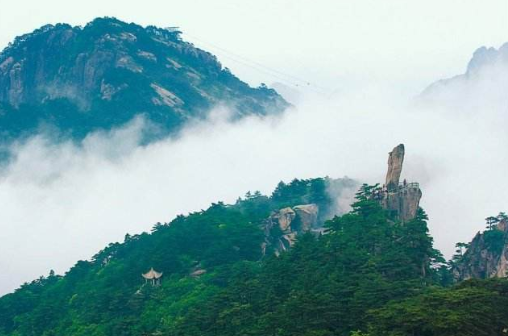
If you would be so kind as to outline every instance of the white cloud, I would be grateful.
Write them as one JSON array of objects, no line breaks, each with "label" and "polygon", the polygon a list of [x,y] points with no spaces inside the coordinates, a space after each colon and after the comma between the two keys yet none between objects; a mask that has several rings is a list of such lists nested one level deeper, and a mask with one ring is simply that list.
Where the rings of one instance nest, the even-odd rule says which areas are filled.
[{"label": "white cloud", "polygon": [[[430,227],[439,248],[449,255],[455,242],[468,240],[482,227],[483,217],[507,210],[508,184],[505,171],[508,164],[506,99],[491,101],[490,96],[501,97],[504,89],[499,81],[482,78],[481,85],[450,105],[415,106],[397,92],[382,83],[342,92],[331,99],[306,96],[296,109],[290,110],[282,117],[263,119],[253,117],[231,124],[223,117],[224,109],[218,109],[209,122],[190,125],[178,139],[170,138],[145,146],[138,146],[141,131],[148,129],[142,119],[137,119],[122,129],[90,135],[81,145],[59,141],[40,135],[11,147],[16,159],[0,170],[0,239],[2,243],[0,292],[5,292],[52,269],[61,274],[79,259],[86,259],[110,242],[121,240],[125,234],[149,230],[154,223],[168,221],[178,214],[201,209],[216,201],[232,202],[250,189],[270,193],[278,181],[321,176],[341,177],[345,175],[371,183],[384,181],[387,154],[397,143],[405,143],[407,152],[403,174],[410,181],[420,181],[424,193],[422,204],[430,216]],[[444,87],[443,97],[455,97],[457,89]]]}]

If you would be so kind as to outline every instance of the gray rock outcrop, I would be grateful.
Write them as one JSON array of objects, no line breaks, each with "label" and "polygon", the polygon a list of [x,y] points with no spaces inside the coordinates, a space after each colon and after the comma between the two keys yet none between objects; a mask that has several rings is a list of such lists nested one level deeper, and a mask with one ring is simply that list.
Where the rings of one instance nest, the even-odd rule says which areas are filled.
[{"label": "gray rock outcrop", "polygon": [[506,220],[501,220],[498,224],[491,229],[482,233],[478,232],[471,242],[463,255],[453,262],[452,273],[456,282],[473,278],[482,279],[494,277],[506,277],[508,274],[508,226]]},{"label": "gray rock outcrop", "polygon": [[379,202],[384,209],[388,210],[392,217],[401,221],[406,222],[412,219],[416,216],[422,194],[418,183],[415,182],[407,183],[405,179],[401,184],[400,179],[403,166],[405,151],[404,145],[400,144],[393,149],[389,154],[388,165],[388,169],[386,177],[386,184],[374,196]]},{"label": "gray rock outcrop", "polygon": [[305,204],[281,209],[273,212],[267,220],[263,223],[263,227],[265,236],[265,241],[263,244],[263,250],[264,254],[272,252],[278,255],[280,252],[285,251],[292,247],[296,241],[298,235],[310,231],[319,232],[318,223],[319,207],[315,204]]},{"label": "gray rock outcrop", "polygon": [[412,219],[416,216],[422,194],[418,184],[413,182],[402,186],[394,190],[389,190],[385,191],[380,202],[383,208],[387,209],[393,217],[405,222],[406,222]]},{"label": "gray rock outcrop", "polygon": [[317,222],[319,210],[317,204],[308,204],[306,205],[300,205],[293,208],[300,221],[299,231],[305,232],[313,229],[317,229],[318,221]]},{"label": "gray rock outcrop", "polygon": [[282,232],[290,232],[291,230],[291,224],[295,218],[296,217],[296,213],[295,212],[292,208],[288,207],[289,208],[284,208],[279,210],[279,211],[272,214],[270,218],[278,224],[278,226]]}]

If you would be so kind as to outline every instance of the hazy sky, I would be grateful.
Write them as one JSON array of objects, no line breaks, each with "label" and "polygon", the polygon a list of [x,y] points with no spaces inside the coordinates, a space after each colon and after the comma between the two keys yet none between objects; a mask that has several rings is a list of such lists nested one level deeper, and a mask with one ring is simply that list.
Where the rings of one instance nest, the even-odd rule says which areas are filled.
[{"label": "hazy sky", "polygon": [[220,48],[303,79],[332,91],[345,85],[344,80],[350,77],[372,77],[407,81],[401,90],[417,90],[425,83],[462,72],[473,51],[481,45],[498,47],[508,40],[508,0],[313,0],[188,0],[184,1],[162,0],[129,1],[121,0],[95,0],[79,1],[57,0],[36,1],[30,0],[0,0],[0,46],[4,46],[17,35],[29,32],[47,23],[67,22],[76,25],[82,25],[99,16],[111,16],[145,25],[152,24],[163,27],[178,26],[186,33],[185,38],[219,55],[220,59],[244,79],[253,83],[278,81],[275,77],[252,69],[232,60]]},{"label": "hazy sky", "polygon": [[[62,274],[79,259],[87,259],[110,242],[121,240],[125,233],[138,233],[149,229],[157,221],[168,221],[178,214],[201,209],[218,200],[231,202],[250,189],[269,193],[280,180],[324,176],[341,177],[345,175],[370,182],[383,181],[388,151],[403,141],[408,152],[403,175],[409,179],[421,182],[424,195],[422,203],[431,218],[429,225],[438,247],[449,256],[456,241],[469,241],[477,230],[481,230],[484,217],[508,210],[508,182],[505,171],[508,161],[506,126],[508,122],[506,91],[508,84],[508,69],[491,68],[472,83],[460,83],[443,91],[443,105],[423,108],[414,105],[410,98],[438,79],[463,73],[474,50],[483,45],[498,47],[508,40],[508,0],[466,1],[387,1],[288,1],[268,0],[246,1],[142,1],[131,5],[123,1],[0,1],[0,45],[5,46],[14,36],[28,32],[47,23],[66,22],[80,26],[98,16],[113,16],[126,21],[163,26],[181,26],[186,38],[214,53],[241,78],[251,83],[283,81],[287,84],[303,83],[267,69],[272,68],[313,83],[308,89],[319,93],[305,98],[298,107],[279,120],[248,119],[233,125],[219,119],[209,124],[192,126],[179,141],[164,140],[146,147],[138,147],[139,129],[144,126],[139,120],[124,129],[91,135],[80,148],[69,142],[55,143],[40,136],[12,148],[18,159],[0,170],[0,266],[5,276],[0,277],[0,295],[52,269]],[[240,61],[262,64],[262,71],[241,65]]]}]

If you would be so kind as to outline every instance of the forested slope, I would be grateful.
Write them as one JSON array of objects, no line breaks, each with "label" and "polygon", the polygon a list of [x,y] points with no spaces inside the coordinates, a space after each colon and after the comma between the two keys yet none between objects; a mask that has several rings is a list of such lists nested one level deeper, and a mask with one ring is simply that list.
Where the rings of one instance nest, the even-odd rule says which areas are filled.
[{"label": "forested slope", "polygon": [[[178,217],[170,223],[156,225],[151,233],[125,237],[125,242],[112,244],[98,253],[89,261],[80,261],[64,276],[50,275],[37,280],[0,299],[0,335],[261,335],[424,335],[502,335],[507,326],[508,282],[503,279],[469,281],[450,287],[450,274],[439,252],[435,250],[428,232],[425,213],[421,208],[414,220],[404,223],[393,220],[372,196],[377,187],[364,185],[359,191],[351,212],[327,221],[325,235],[309,233],[299,235],[296,244],[289,250],[278,255],[262,253],[263,232],[260,228],[273,210],[310,201],[325,202],[328,198],[325,179],[294,180],[289,185],[281,184],[270,198],[254,192],[234,205],[215,204],[205,211]],[[152,268],[164,273],[160,287],[145,284],[141,274]]]}]

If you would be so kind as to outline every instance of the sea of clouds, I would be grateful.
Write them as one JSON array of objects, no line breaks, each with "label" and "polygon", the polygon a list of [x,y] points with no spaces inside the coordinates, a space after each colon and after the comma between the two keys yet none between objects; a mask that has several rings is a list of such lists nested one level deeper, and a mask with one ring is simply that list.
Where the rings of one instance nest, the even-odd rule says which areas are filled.
[{"label": "sea of clouds", "polygon": [[3,275],[0,279],[0,294],[12,291],[22,283],[49,273],[50,268],[62,274],[79,259],[87,259],[110,242],[123,240],[124,235],[149,231],[155,222],[168,222],[177,215],[207,208],[211,202],[222,201],[231,203],[251,189],[269,194],[279,181],[322,176],[339,177],[347,176],[366,183],[384,182],[388,152],[399,143],[407,145],[403,179],[420,182],[423,193],[422,205],[430,217],[429,226],[437,247],[449,258],[457,241],[469,241],[476,232],[483,229],[483,218],[508,210],[508,179],[506,173],[508,165],[508,67],[504,64],[495,64],[471,78],[458,78],[456,82],[443,85],[431,96],[407,97],[396,87],[376,83],[342,91],[332,96],[303,94],[296,106],[280,116],[263,118],[251,117],[231,123],[227,108],[218,107],[211,112],[208,120],[189,124],[178,137],[172,137],[141,146],[142,135],[152,127],[141,116],[119,129],[91,134],[80,144],[43,132],[9,146],[12,161],[0,167],[0,239],[1,243],[0,264]]}]

